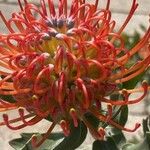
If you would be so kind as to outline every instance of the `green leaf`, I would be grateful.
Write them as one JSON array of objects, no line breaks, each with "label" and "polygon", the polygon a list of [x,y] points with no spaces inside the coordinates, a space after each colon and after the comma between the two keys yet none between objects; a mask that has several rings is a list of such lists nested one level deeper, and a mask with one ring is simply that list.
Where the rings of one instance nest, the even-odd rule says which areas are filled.
[{"label": "green leaf", "polygon": [[144,140],[140,140],[142,141],[136,144],[130,144],[132,143],[128,144],[125,144],[122,148],[122,150],[150,150],[150,132],[147,132],[145,137]]},{"label": "green leaf", "polygon": [[142,73],[132,79],[128,81],[123,83],[122,88],[127,89],[131,89],[135,88],[135,87],[140,80],[141,80],[145,73]]},{"label": "green leaf", "polygon": [[147,29],[146,28],[143,24],[140,24],[140,27],[145,33]]},{"label": "green leaf", "polygon": [[45,118],[47,121],[53,122],[53,120],[50,115]]},{"label": "green leaf", "polygon": [[126,143],[122,148],[122,150],[133,150],[131,149],[135,146],[134,145],[133,143]]},{"label": "green leaf", "polygon": [[142,122],[144,135],[148,132],[150,131],[150,117],[145,118],[147,119],[143,119],[143,124]]},{"label": "green leaf", "polygon": [[9,142],[10,145],[16,150],[31,150],[32,149],[30,144],[29,144],[31,140],[31,136],[30,138],[26,138],[26,139],[21,138],[15,139]]},{"label": "green leaf", "polygon": [[87,120],[93,127],[93,128],[97,129],[98,127],[103,125],[102,121],[101,123],[100,120],[96,118],[93,114],[89,113],[87,113],[84,115]]},{"label": "green leaf", "polygon": [[[123,39],[125,40],[125,44],[128,49],[130,49],[134,47],[140,40],[140,35],[136,30],[132,36],[125,33],[123,33]],[[141,73],[141,74],[128,81],[123,83],[122,88],[129,89],[133,89],[142,78],[143,77],[145,73]],[[139,58],[138,54],[137,54],[134,59],[130,59],[130,61],[128,62],[126,67],[130,67],[136,63]]]},{"label": "green leaf", "polygon": [[121,112],[120,113],[118,122],[119,124],[124,126],[126,123],[128,119],[128,106],[126,105],[121,107]]},{"label": "green leaf", "polygon": [[[32,136],[35,135],[38,137],[39,140],[41,137],[41,135],[37,133],[22,133],[21,136],[21,138],[15,139],[9,142],[10,145],[16,150],[34,150],[34,148],[33,148],[31,144]],[[51,133],[51,134],[45,142],[39,147],[35,149],[36,150],[52,150],[52,147],[56,147],[54,146],[57,145],[61,142],[64,137],[65,136],[61,133]]]},{"label": "green leaf", "polygon": [[114,115],[113,115],[112,119],[119,124],[123,126],[125,125],[128,119],[128,106],[126,105],[122,106],[121,107],[119,106],[115,106],[113,112]]},{"label": "green leaf", "polygon": [[112,138],[108,138],[107,141],[100,141],[98,140],[93,143],[93,147],[92,150],[119,150],[116,144]]},{"label": "green leaf", "polygon": [[134,34],[130,35],[126,33],[124,33],[123,32],[122,37],[125,43],[125,47],[128,49],[130,49],[134,47],[140,40],[140,34],[136,31],[134,31]]},{"label": "green leaf", "polygon": [[12,103],[16,102],[14,101],[16,100],[12,97],[14,96],[9,95],[0,95],[0,98],[4,100],[5,101]]},{"label": "green leaf", "polygon": [[121,130],[120,130],[116,128],[112,127],[113,128],[109,128],[109,132],[107,128],[105,129],[107,129],[106,132],[108,132],[109,136],[108,137],[113,139],[113,140],[118,147],[121,147],[126,141],[126,139],[124,135]]},{"label": "green leaf", "polygon": [[[87,133],[87,129],[83,122],[79,122],[79,124],[77,128],[74,127],[72,123],[71,126],[71,134],[67,137],[64,138],[64,137],[63,133],[51,133],[51,134],[45,142],[39,147],[35,149],[36,150],[73,150],[81,145],[84,140],[85,140]],[[10,145],[16,150],[34,150],[31,144],[32,136],[35,135],[36,135],[39,140],[41,137],[41,135],[37,133],[22,133],[21,136],[21,138],[15,139],[9,142]]]},{"label": "green leaf", "polygon": [[71,123],[71,133],[68,137],[64,138],[64,140],[57,146],[52,150],[74,150],[82,144],[86,137],[87,133],[87,129],[83,122],[79,122],[79,123],[78,127],[74,127],[73,123],[72,125]]},{"label": "green leaf", "polygon": [[146,135],[146,140],[149,148],[150,150],[150,132],[147,132]]}]

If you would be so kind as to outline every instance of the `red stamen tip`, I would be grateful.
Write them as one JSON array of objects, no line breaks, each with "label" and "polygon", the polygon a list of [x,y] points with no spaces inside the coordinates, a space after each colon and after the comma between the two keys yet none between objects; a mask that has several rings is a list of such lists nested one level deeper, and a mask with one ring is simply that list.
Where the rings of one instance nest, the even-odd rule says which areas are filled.
[{"label": "red stamen tip", "polygon": [[98,128],[99,140],[104,140],[105,132],[105,130],[101,127]]},{"label": "red stamen tip", "polygon": [[60,123],[60,125],[63,131],[65,136],[69,136],[70,132],[69,127],[66,121],[65,120],[61,120]]},{"label": "red stamen tip", "polygon": [[70,116],[72,117],[73,121],[75,127],[78,127],[78,119],[76,110],[73,108],[71,108],[70,111]]},{"label": "red stamen tip", "polygon": [[145,79],[142,83],[143,88],[146,90],[147,90],[148,86],[148,84],[146,80]]},{"label": "red stamen tip", "polygon": [[34,135],[32,137],[31,143],[34,148],[38,147],[37,146],[37,137],[38,136]]},{"label": "red stamen tip", "polygon": [[136,130],[142,125],[140,123],[136,123],[135,126],[135,130]]}]

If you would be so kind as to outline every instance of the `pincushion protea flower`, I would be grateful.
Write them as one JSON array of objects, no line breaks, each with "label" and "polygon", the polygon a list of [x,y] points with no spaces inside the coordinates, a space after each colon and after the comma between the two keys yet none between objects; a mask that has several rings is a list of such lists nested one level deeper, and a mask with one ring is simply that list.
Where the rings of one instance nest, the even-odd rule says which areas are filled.
[{"label": "pincushion protea flower", "polygon": [[[90,113],[100,120],[122,130],[133,132],[140,126],[138,122],[132,130],[124,127],[113,120],[113,107],[137,103],[143,99],[147,93],[148,87],[147,83],[143,82],[141,90],[143,91],[142,96],[134,100],[129,100],[129,94],[135,91],[133,90],[119,89],[119,85],[130,80],[143,72],[148,68],[150,61],[150,52],[146,57],[129,67],[127,65],[133,55],[145,46],[150,36],[150,27],[147,31],[144,36],[136,46],[129,50],[126,49],[121,34],[130,19],[133,15],[138,5],[136,0],[133,0],[132,6],[128,16],[120,29],[116,33],[114,29],[116,22],[111,19],[111,13],[109,9],[110,0],[108,0],[106,8],[102,9],[98,9],[98,0],[93,5],[83,0],[73,0],[69,12],[67,8],[67,0],[60,0],[58,6],[58,11],[56,11],[54,4],[52,0],[40,0],[40,8],[35,5],[24,0],[24,5],[18,0],[21,11],[18,13],[14,12],[8,21],[0,11],[0,16],[7,27],[10,33],[0,35],[0,66],[6,69],[0,70],[1,79],[0,82],[0,95],[11,95],[15,99],[15,103],[10,103],[5,100],[0,99],[0,112],[4,111],[17,109],[20,117],[15,119],[9,119],[8,114],[3,114],[4,121],[0,125],[5,125],[14,130],[20,129],[24,127],[33,125],[45,118],[50,116],[52,120],[52,124],[39,143],[33,137],[33,146],[39,146],[45,140],[54,128],[56,124],[60,125],[66,137],[70,134],[70,121],[77,128],[79,120],[83,121],[96,139],[103,140],[106,131],[101,127],[95,129],[90,122],[86,119],[85,114]],[[109,97],[115,92],[122,94],[123,100],[111,100]],[[106,103],[108,107],[107,113],[103,114],[101,104]],[[12,123],[22,121],[22,125],[13,126]],[[24,109],[28,111],[28,114],[25,114]],[[31,118],[28,122],[26,118]],[[48,8],[46,7],[48,3]]]}]

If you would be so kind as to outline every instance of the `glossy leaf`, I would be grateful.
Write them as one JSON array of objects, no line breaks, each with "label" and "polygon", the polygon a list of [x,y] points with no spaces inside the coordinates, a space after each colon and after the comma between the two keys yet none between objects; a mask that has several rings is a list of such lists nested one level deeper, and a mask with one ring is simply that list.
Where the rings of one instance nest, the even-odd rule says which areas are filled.
[{"label": "glossy leaf", "polygon": [[109,138],[112,138],[116,145],[120,147],[121,146],[126,142],[126,139],[122,131],[113,127],[109,129],[111,130],[109,132],[107,129],[107,131],[109,134]]},{"label": "glossy leaf", "polygon": [[[70,136],[64,138],[64,137],[62,133],[52,133],[44,143],[38,148],[35,149],[38,150],[65,150],[67,147],[67,150],[73,150],[81,145],[84,140],[85,140],[87,133],[87,129],[85,125],[81,122],[79,122],[79,124],[77,128],[74,127],[72,123],[71,128],[71,132]],[[23,133],[22,135],[21,133],[21,138],[15,139],[9,142],[10,145],[16,150],[34,150],[31,145],[31,141],[33,134],[31,133]],[[40,134],[36,134],[39,140],[41,136]],[[69,148],[68,146],[69,144]]]},{"label": "glossy leaf", "polygon": [[150,132],[150,117],[145,118],[147,119],[143,119],[143,124],[142,122],[144,135],[148,132]]},{"label": "glossy leaf", "polygon": [[107,141],[98,141],[98,140],[93,143],[93,147],[92,150],[119,150],[116,144],[112,138],[108,138]]},{"label": "glossy leaf", "polygon": [[150,132],[147,132],[145,137],[143,141],[142,139],[139,143],[135,144],[125,144],[122,148],[122,150],[150,150]]},{"label": "glossy leaf", "polygon": [[83,122],[79,122],[79,123],[78,127],[74,127],[73,123],[72,125],[71,123],[71,133],[68,137],[64,138],[64,140],[57,146],[52,150],[74,150],[82,144],[86,137],[87,133],[87,129]]},{"label": "glossy leaf", "polygon": [[[36,135],[38,138],[39,140],[41,137],[41,135],[37,133],[22,133],[21,136],[21,138],[15,139],[9,142],[10,145],[16,150],[34,150],[34,148],[33,148],[31,144],[31,140],[33,135]],[[39,147],[35,149],[36,150],[52,150],[52,147],[56,147],[54,146],[57,145],[61,142],[64,137],[62,133],[51,133],[51,134],[47,140]]]},{"label": "glossy leaf", "polygon": [[14,100],[13,96],[9,95],[0,95],[0,98],[8,102],[13,103],[15,102],[15,98]]},{"label": "glossy leaf", "polygon": [[123,83],[123,88],[126,89],[132,89],[136,86],[139,81],[141,81],[141,80],[145,73],[142,73],[132,79],[128,81]]},{"label": "glossy leaf", "polygon": [[120,125],[125,125],[128,119],[128,106],[123,106],[122,105],[121,110],[119,118],[119,121],[118,121]]},{"label": "glossy leaf", "polygon": [[95,116],[90,113],[87,113],[84,115],[87,120],[93,127],[93,128],[97,129],[99,127],[97,126],[102,126],[102,124],[104,123],[100,122],[100,120],[95,117]]},{"label": "glossy leaf", "polygon": [[120,124],[120,125],[124,126],[126,123],[128,119],[128,107],[129,106],[125,105],[120,107],[116,106],[115,106],[113,111],[114,113],[113,112],[114,116],[113,114],[113,120],[114,120]]},{"label": "glossy leaf", "polygon": [[123,32],[122,37],[125,43],[126,48],[129,49],[133,48],[139,41],[140,39],[140,35],[137,31],[133,31],[135,32],[131,35],[127,34],[128,33],[124,33]]}]

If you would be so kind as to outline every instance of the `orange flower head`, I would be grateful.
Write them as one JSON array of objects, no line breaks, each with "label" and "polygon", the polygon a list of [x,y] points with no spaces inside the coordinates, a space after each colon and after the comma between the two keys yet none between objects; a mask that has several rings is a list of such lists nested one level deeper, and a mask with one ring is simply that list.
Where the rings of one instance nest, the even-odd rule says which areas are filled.
[{"label": "orange flower head", "polygon": [[[11,95],[15,101],[12,104],[4,99],[0,99],[0,112],[4,111],[17,109],[20,117],[15,119],[9,119],[7,114],[2,115],[4,120],[0,125],[5,125],[14,130],[20,129],[24,127],[33,125],[45,118],[50,116],[52,123],[48,131],[39,143],[33,138],[33,145],[39,147],[58,123],[66,136],[70,135],[70,123],[73,122],[74,126],[78,127],[79,121],[83,121],[96,139],[103,140],[105,135],[105,131],[102,127],[95,129],[85,116],[88,112],[103,122],[125,131],[132,132],[136,130],[140,125],[137,123],[133,129],[126,128],[114,121],[113,116],[113,107],[137,103],[143,99],[147,93],[148,87],[147,83],[143,82],[142,87],[143,95],[135,100],[129,100],[129,94],[135,91],[120,89],[119,85],[137,76],[143,72],[149,67],[150,61],[150,55],[149,50],[146,57],[129,67],[127,64],[135,54],[139,52],[145,45],[148,41],[150,37],[150,27],[137,45],[129,50],[125,48],[124,41],[121,34],[133,15],[138,5],[136,0],[133,0],[129,14],[120,29],[116,33],[114,29],[116,22],[111,17],[111,12],[109,8],[110,0],[107,0],[106,8],[100,10],[98,7],[99,0],[95,0],[95,4],[91,4],[83,0],[73,0],[69,11],[67,7],[67,0],[60,0],[58,6],[58,11],[55,7],[53,0],[40,0],[40,8],[26,0],[24,0],[24,4],[19,0],[20,12],[18,13],[14,12],[8,21],[0,11],[0,16],[8,29],[8,34],[0,33],[0,65],[3,69],[0,70],[0,95]],[[109,97],[114,93],[118,93],[122,94],[123,100],[113,100]],[[107,112],[104,114],[101,107],[104,103],[107,104]],[[18,121],[22,121],[22,124],[14,127],[12,124]],[[27,110],[28,114],[25,114],[24,110]],[[28,122],[26,118],[31,118]]]}]

